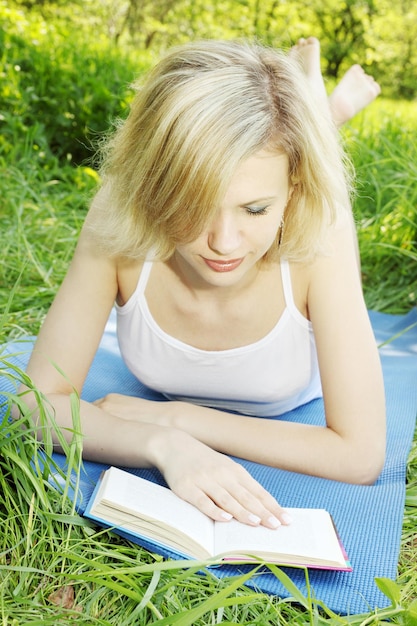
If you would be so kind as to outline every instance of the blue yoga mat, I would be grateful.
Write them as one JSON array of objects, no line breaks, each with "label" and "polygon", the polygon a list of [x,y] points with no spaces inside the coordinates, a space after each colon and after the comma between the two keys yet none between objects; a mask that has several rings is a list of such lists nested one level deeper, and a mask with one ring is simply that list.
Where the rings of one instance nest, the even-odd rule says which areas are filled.
[{"label": "blue yoga mat", "polygon": [[[388,428],[387,460],[381,476],[374,486],[356,486],[280,470],[251,462],[236,459],[285,506],[325,508],[332,514],[353,567],[353,572],[309,570],[310,588],[315,598],[337,613],[348,614],[366,613],[389,605],[389,601],[379,590],[375,583],[375,577],[396,578],[405,496],[406,463],[413,437],[417,408],[417,310],[413,309],[409,314],[400,317],[370,311],[370,317],[378,345],[382,344],[380,351],[386,388]],[[144,387],[127,369],[120,357],[115,331],[115,321],[112,315],[81,395],[88,401],[112,392],[134,394],[151,399],[162,399],[159,395]],[[316,400],[279,418],[311,424],[323,424],[323,405],[321,400]],[[85,461],[81,478],[82,500],[77,504],[82,512],[102,470],[109,466]],[[265,568],[248,583],[256,589],[285,598],[290,595],[269,569]],[[33,340],[5,344],[0,356],[11,364],[25,369]],[[307,589],[304,571],[292,568],[284,569],[300,590],[307,594]],[[250,566],[224,566],[212,570],[219,576],[229,576],[251,570]],[[129,471],[157,483],[166,484],[157,470],[134,469]],[[14,387],[6,369],[0,370],[0,391],[14,392]],[[65,458],[58,454],[53,456],[60,467],[65,467]],[[143,545],[153,552],[153,544]],[[165,556],[172,557],[167,551]]]}]

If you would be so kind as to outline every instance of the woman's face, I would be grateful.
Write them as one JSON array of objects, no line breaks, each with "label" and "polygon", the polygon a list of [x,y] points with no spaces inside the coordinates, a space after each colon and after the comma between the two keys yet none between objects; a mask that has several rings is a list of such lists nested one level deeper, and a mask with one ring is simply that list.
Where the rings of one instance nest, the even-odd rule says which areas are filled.
[{"label": "woman's face", "polygon": [[258,263],[274,243],[276,238],[291,191],[288,172],[288,157],[284,154],[262,150],[246,160],[237,168],[221,204],[214,217],[197,239],[189,243],[178,245],[174,254],[174,260],[178,265],[186,278],[192,285],[206,287],[238,287],[251,278],[256,271]]}]

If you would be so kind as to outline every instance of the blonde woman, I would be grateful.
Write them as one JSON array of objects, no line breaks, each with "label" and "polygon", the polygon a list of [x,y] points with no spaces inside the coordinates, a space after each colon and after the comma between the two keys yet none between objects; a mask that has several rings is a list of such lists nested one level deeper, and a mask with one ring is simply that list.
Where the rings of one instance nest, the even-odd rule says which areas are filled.
[{"label": "blonde woman", "polygon": [[[377,351],[362,294],[344,158],[327,110],[292,56],[247,43],[206,41],[187,45],[169,52],[138,88],[130,113],[107,146],[102,170],[103,183],[92,204],[69,271],[45,320],[27,370],[35,385],[46,395],[64,432],[72,427],[70,396],[74,386],[80,394],[112,307],[116,302],[120,351],[129,368],[143,383],[165,395],[167,402],[156,402],[110,393],[92,403],[80,401],[84,458],[125,466],[156,466],[176,493],[214,519],[227,521],[233,517],[245,523],[273,528],[291,521],[279,504],[228,454],[292,471],[360,484],[373,483],[381,471],[385,452],[385,414],[383,384]],[[269,419],[323,395],[326,425],[314,426]]]}]

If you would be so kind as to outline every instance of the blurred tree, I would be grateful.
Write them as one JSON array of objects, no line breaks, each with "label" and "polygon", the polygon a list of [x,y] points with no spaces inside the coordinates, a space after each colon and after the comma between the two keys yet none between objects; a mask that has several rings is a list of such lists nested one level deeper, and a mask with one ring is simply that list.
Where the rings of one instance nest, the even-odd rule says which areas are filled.
[{"label": "blurred tree", "polygon": [[170,11],[178,3],[177,0],[129,0],[124,15],[119,28],[115,34],[115,38],[116,44],[126,29],[135,42],[139,36],[144,49],[149,49],[156,34],[163,29],[164,24]]},{"label": "blurred tree", "polygon": [[378,0],[378,19],[374,20],[374,26],[372,36],[374,43],[373,49],[371,54],[373,66],[383,85],[385,94],[409,98],[417,96],[417,4],[415,0],[398,0],[394,3],[390,0]]},{"label": "blurred tree", "polygon": [[321,38],[323,55],[325,62],[324,72],[330,77],[336,78],[340,75],[341,68],[347,61],[351,62],[353,52],[365,50],[370,44],[368,35],[371,31],[372,22],[377,13],[377,0],[299,0],[297,4],[299,12],[303,13],[311,29],[311,33]]},{"label": "blurred tree", "polygon": [[417,0],[22,0],[6,0],[32,11],[40,11],[46,20],[54,22],[56,18],[71,24],[71,30],[93,31],[96,39],[102,37],[110,39],[121,48],[132,49],[136,52],[148,50],[151,56],[158,55],[169,46],[199,38],[253,38],[270,45],[288,48],[299,38],[315,35],[322,41],[323,73],[334,80],[353,63],[360,63],[382,83],[385,94],[411,98],[417,95]]}]

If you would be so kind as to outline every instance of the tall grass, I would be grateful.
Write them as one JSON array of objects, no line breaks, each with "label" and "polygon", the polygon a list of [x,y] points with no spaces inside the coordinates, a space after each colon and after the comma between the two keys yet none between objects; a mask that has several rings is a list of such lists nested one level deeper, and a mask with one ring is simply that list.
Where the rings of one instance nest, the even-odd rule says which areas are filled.
[{"label": "tall grass", "polygon": [[365,294],[369,308],[397,313],[406,311],[417,302],[417,180],[416,103],[398,102],[381,99],[373,104],[347,131],[347,147],[354,161],[357,177],[357,194],[355,208],[361,254]]},{"label": "tall grass", "polygon": [[[0,351],[0,374],[11,390],[0,399],[4,409],[0,433],[0,619],[3,626],[80,624],[125,626],[147,624],[207,625],[212,624],[379,624],[384,623],[415,624],[417,586],[415,533],[417,498],[417,445],[409,459],[407,497],[398,583],[383,586],[393,605],[384,611],[346,618],[335,616],[313,598],[304,599],[276,567],[272,571],[288,588],[294,602],[255,593],[244,586],[244,579],[220,581],[208,573],[201,577],[194,569],[167,562],[103,530],[98,531],[74,513],[73,502],[65,496],[70,474],[62,475],[63,495],[48,482],[49,451],[40,449],[30,417],[24,410],[20,423],[10,421],[10,403],[25,403],[15,392],[19,379],[28,382],[22,369],[15,366],[10,371],[10,358]],[[105,43],[86,44],[77,33],[70,42],[66,34],[22,13],[19,19],[0,1],[0,17],[4,27],[0,37],[3,71],[0,89],[0,172],[2,245],[0,249],[0,345],[8,339],[36,334],[68,265],[98,176],[87,159],[90,152],[77,152],[79,146],[104,129],[115,115],[123,115],[129,96],[128,83],[150,60],[111,55]],[[417,133],[414,105],[380,100],[344,131],[346,145],[357,168],[358,185],[355,213],[362,256],[364,286],[368,307],[391,312],[405,312],[416,303],[417,149],[412,139]],[[70,466],[77,470],[80,460],[80,447],[77,432],[77,400],[74,396],[74,440],[66,449]]]}]

